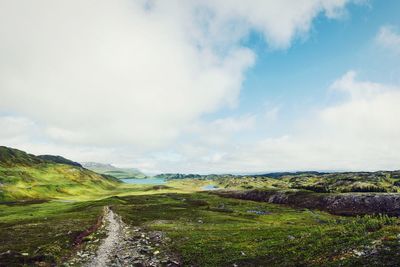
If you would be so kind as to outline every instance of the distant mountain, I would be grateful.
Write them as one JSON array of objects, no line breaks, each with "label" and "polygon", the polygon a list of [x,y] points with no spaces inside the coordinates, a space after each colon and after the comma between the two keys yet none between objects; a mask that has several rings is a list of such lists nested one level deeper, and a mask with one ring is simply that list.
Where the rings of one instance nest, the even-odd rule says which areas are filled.
[{"label": "distant mountain", "polygon": [[86,196],[101,196],[109,190],[117,187],[121,182],[117,179],[82,168],[80,164],[58,156],[44,155],[46,156],[36,156],[17,149],[0,146],[0,201],[8,201],[24,199],[49,199],[71,197],[83,198]]},{"label": "distant mountain", "polygon": [[114,166],[110,164],[106,164],[93,162],[86,162],[82,163],[83,167],[98,173],[112,176],[119,179],[134,178],[145,178],[148,177],[139,170],[134,168],[119,168]]}]

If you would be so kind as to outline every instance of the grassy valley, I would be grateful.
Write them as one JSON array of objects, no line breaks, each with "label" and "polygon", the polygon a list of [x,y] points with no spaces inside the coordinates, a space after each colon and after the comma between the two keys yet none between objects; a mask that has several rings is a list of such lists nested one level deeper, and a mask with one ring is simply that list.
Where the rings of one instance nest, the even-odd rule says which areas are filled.
[{"label": "grassy valley", "polygon": [[[132,185],[124,184],[114,177],[94,172],[60,157],[38,157],[18,150],[1,147],[0,181],[1,185],[0,216],[0,266],[51,266],[55,265],[78,266],[99,248],[107,236],[107,226],[111,223],[105,219],[104,207],[108,207],[121,218],[131,236],[127,239],[135,243],[134,253],[121,255],[125,261],[154,263],[154,266],[395,266],[400,260],[400,219],[373,211],[358,215],[350,213],[345,216],[335,215],[335,210],[323,209],[329,202],[318,202],[318,198],[327,198],[345,195],[353,197],[374,194],[380,197],[397,196],[397,172],[357,173],[294,173],[245,176],[223,175],[164,175],[168,182],[164,185]],[[214,185],[221,190],[204,191],[205,186]],[[322,206],[308,206],[303,203],[318,203]]]},{"label": "grassy valley", "polygon": [[[99,221],[103,205],[111,206],[124,220],[129,226],[140,226],[146,232],[158,231],[164,233],[167,241],[160,246],[152,248],[150,253],[161,250],[170,251],[178,255],[182,266],[341,266],[393,266],[400,260],[399,249],[399,237],[400,227],[398,219],[384,216],[347,217],[335,216],[324,212],[293,208],[280,205],[235,199],[225,198],[205,193],[178,194],[174,193],[135,195],[72,203],[52,202],[18,205],[1,205],[0,240],[5,241],[0,244],[0,262],[6,266],[24,264],[42,266],[61,263],[74,256],[74,251],[88,245],[102,237],[88,231]],[[81,243],[76,243],[81,233],[89,232]]]}]

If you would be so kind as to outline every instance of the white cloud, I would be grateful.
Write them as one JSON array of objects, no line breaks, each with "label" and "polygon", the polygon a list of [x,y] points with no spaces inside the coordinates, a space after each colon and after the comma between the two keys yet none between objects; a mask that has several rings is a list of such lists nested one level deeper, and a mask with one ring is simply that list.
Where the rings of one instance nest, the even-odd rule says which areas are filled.
[{"label": "white cloud", "polygon": [[234,104],[240,89],[244,71],[253,64],[254,56],[250,50],[240,47],[229,50],[226,56],[219,56],[207,47],[198,49],[189,42],[179,14],[175,20],[169,10],[144,10],[140,2],[124,1],[99,1],[95,4],[91,1],[39,1],[34,3],[30,1],[6,1],[0,8],[1,31],[0,54],[1,58],[0,69],[2,76],[0,83],[2,101],[0,109],[10,112],[17,112],[43,122],[48,127],[47,131],[54,140],[74,143],[98,145],[132,144],[138,146],[155,147],[169,141],[178,135],[180,128],[205,112],[210,112],[222,106]]},{"label": "white cloud", "polygon": [[330,87],[330,89],[345,93],[345,96],[349,97],[353,99],[362,98],[360,99],[368,98],[372,98],[384,91],[387,91],[389,86],[381,84],[368,81],[360,81],[356,80],[357,73],[354,70],[349,71],[340,78],[334,82]]},{"label": "white cloud", "polygon": [[[201,150],[196,147],[182,147],[180,153],[190,159],[188,165],[184,159],[179,167],[181,171],[189,171],[195,169],[205,173],[216,172],[237,172],[315,170],[365,170],[398,169],[400,158],[400,138],[400,105],[400,87],[358,80],[355,71],[350,71],[334,82],[330,88],[344,97],[342,101],[316,111],[311,117],[306,120],[300,116],[302,124],[291,132],[279,137],[263,137],[250,143],[242,142],[232,142],[222,143],[218,147],[209,145],[207,150],[205,145],[201,146]],[[167,164],[162,167],[169,171]],[[212,149],[217,147],[217,151]]]},{"label": "white cloud", "polygon": [[209,32],[215,36],[222,35],[224,36],[223,31],[230,30],[225,27],[220,27],[221,22],[224,26],[226,22],[247,24],[247,26],[257,30],[263,34],[269,45],[275,48],[284,48],[289,46],[293,38],[306,34],[310,29],[312,21],[318,14],[323,13],[330,18],[339,18],[344,11],[343,7],[350,1],[346,0],[302,0],[298,1],[286,0],[275,1],[267,0],[261,0],[243,1],[239,0],[223,1],[218,1],[206,0],[205,2],[210,7],[217,19],[217,23],[211,25]]},{"label": "white cloud", "polygon": [[267,122],[272,122],[276,121],[279,115],[280,109],[280,107],[278,106],[275,106],[267,108],[267,110],[265,112],[265,118]]},{"label": "white cloud", "polygon": [[30,135],[31,136],[37,131],[37,127],[34,122],[26,118],[13,116],[0,116],[0,140],[6,143],[13,144],[17,144],[24,140],[28,139]]},{"label": "white cloud", "polygon": [[395,52],[400,54],[400,34],[396,32],[394,27],[392,26],[382,26],[379,31],[376,37],[376,40],[378,44],[385,48],[390,49]]},{"label": "white cloud", "polygon": [[400,100],[400,88],[394,86],[356,80],[354,74],[350,80],[347,73],[344,77],[349,82],[343,85],[343,89],[350,91],[350,96],[345,102],[335,106],[324,109],[320,114],[320,118],[324,125],[333,125],[330,127],[337,130],[333,133],[339,138],[348,138],[352,141],[344,144],[351,146],[359,143],[360,147],[365,146],[364,151],[374,146],[377,150],[388,148],[388,144],[394,148],[400,145],[400,140],[397,138],[400,133],[400,107],[398,104]]},{"label": "white cloud", "polygon": [[236,105],[246,69],[253,65],[255,56],[252,51],[240,45],[240,41],[253,29],[261,31],[270,47],[287,48],[294,37],[308,33],[312,20],[321,12],[332,18],[347,4],[346,0],[282,1],[131,1],[56,1],[50,0],[22,1],[0,1],[0,89],[0,112],[18,113],[39,124],[46,136],[55,142],[93,146],[133,145],[135,149],[153,149],[172,142],[189,125],[203,114],[212,112],[222,107]]},{"label": "white cloud", "polygon": [[[228,117],[208,122],[197,122],[186,130],[184,139],[170,146],[171,150],[144,154],[140,153],[133,155],[129,149],[120,148],[110,149],[72,147],[53,144],[40,145],[26,142],[20,147],[34,153],[45,153],[67,155],[76,155],[73,159],[80,160],[91,159],[103,162],[109,161],[109,155],[116,155],[113,162],[128,166],[132,164],[150,173],[165,172],[199,172],[203,173],[222,172],[292,171],[299,170],[365,170],[398,169],[400,145],[400,105],[400,88],[392,85],[387,85],[369,81],[358,80],[356,72],[348,71],[327,89],[343,96],[341,101],[315,111],[308,119],[298,116],[302,123],[299,127],[279,137],[268,137],[268,133],[264,133],[261,137],[244,141],[240,137],[256,128],[257,116],[250,114],[237,117]],[[9,127],[5,123],[0,123],[1,126]],[[21,132],[25,131],[22,125]]]},{"label": "white cloud", "polygon": [[[205,172],[214,171],[275,169],[290,166],[301,167],[305,157],[301,154],[309,151],[309,142],[291,135],[276,139],[268,138],[260,142],[241,143],[236,140],[256,127],[256,116],[252,114],[236,117],[232,116],[207,122],[199,118],[224,107],[235,107],[246,72],[255,62],[256,56],[253,51],[243,46],[241,42],[253,29],[263,35],[267,47],[286,50],[296,38],[305,37],[310,30],[314,19],[321,13],[330,18],[341,17],[349,0],[214,1],[208,0],[166,1],[90,0],[82,1],[26,0],[10,1],[0,0],[0,113],[18,114],[18,116],[0,117],[0,142],[38,154],[59,154],[81,161],[95,161],[137,165],[148,170],[197,170]],[[349,75],[334,87],[360,85]],[[337,123],[335,115],[321,115],[321,123]],[[279,112],[278,108],[273,108],[266,112],[267,119],[274,120]],[[337,107],[337,111],[322,111],[321,114],[338,114],[343,111]],[[176,151],[156,152],[165,147],[176,147]],[[309,163],[320,154],[310,155]]]},{"label": "white cloud", "polygon": [[245,129],[249,129],[253,127],[254,127],[255,120],[255,116],[253,115],[244,115],[244,116],[236,118],[232,117],[230,117],[222,119],[218,119],[212,122],[212,127],[214,126],[221,129],[221,131],[232,132],[239,131]]},{"label": "white cloud", "polygon": [[249,169],[253,168],[259,170],[304,170],[308,169],[333,170],[344,169],[361,170],[397,169],[400,160],[400,156],[397,152],[400,148],[400,105],[400,88],[389,85],[357,80],[355,72],[349,72],[333,83],[332,87],[347,95],[344,101],[322,109],[318,111],[295,132],[282,138],[266,139],[260,142],[253,148],[233,157],[237,161],[249,162],[249,166],[243,168]]}]

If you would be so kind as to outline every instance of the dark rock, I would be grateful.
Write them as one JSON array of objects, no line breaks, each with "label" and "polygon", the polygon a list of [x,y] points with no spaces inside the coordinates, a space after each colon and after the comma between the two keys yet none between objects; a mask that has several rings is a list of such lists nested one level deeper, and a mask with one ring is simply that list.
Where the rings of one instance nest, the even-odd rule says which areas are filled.
[{"label": "dark rock", "polygon": [[278,204],[286,204],[291,206],[312,209],[317,209],[327,211],[333,214],[340,215],[347,215],[384,214],[392,216],[400,216],[400,193],[342,193],[338,194],[322,193],[312,193],[304,191],[274,191],[253,190],[249,191],[216,192],[214,193],[223,196],[249,200],[266,202]]}]

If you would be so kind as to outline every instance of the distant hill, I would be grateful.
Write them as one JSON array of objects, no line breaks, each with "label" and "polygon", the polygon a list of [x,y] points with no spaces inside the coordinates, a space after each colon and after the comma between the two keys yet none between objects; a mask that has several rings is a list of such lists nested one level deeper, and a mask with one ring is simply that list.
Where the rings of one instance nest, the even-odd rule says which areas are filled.
[{"label": "distant hill", "polygon": [[83,167],[98,173],[112,176],[119,179],[134,178],[145,178],[148,177],[139,170],[134,168],[119,168],[114,166],[110,164],[105,164],[93,162],[86,162],[81,164]]},{"label": "distant hill", "polygon": [[10,201],[24,199],[43,199],[66,198],[70,197],[77,198],[81,198],[87,196],[100,196],[110,190],[114,189],[120,184],[119,180],[109,176],[99,174],[83,168],[77,163],[59,156],[53,156],[49,155],[41,156],[36,156],[17,149],[0,146],[0,201]]},{"label": "distant hill", "polygon": [[173,173],[163,173],[154,176],[155,178],[172,179],[189,179],[204,178],[204,175],[196,174],[191,174]]},{"label": "distant hill", "polygon": [[250,177],[262,177],[275,178],[279,178],[287,176],[293,176],[316,175],[320,175],[329,174],[324,172],[310,171],[304,171],[302,172],[278,172],[255,174],[207,174],[203,175],[199,174],[193,174],[171,173],[162,173],[154,176],[155,178],[174,179],[212,179],[227,178]]},{"label": "distant hill", "polygon": [[276,178],[280,178],[286,176],[293,176],[316,175],[320,175],[329,174],[326,172],[308,171],[300,171],[296,172],[274,172],[270,173],[260,174],[252,175],[255,177],[265,177]]},{"label": "distant hill", "polygon": [[156,178],[163,178],[168,180],[175,179],[190,179],[213,180],[218,187],[226,189],[263,189],[286,190],[290,189],[311,191],[319,193],[335,193],[358,192],[378,192],[395,193],[400,192],[400,171],[353,172],[329,172],[303,171],[301,172],[282,172],[259,174],[236,175],[228,174],[210,174],[206,175],[173,173],[166,173],[153,176]]},{"label": "distant hill", "polygon": [[80,163],[72,161],[61,156],[47,155],[39,155],[38,158],[49,162],[65,164],[78,167],[83,167]]}]

